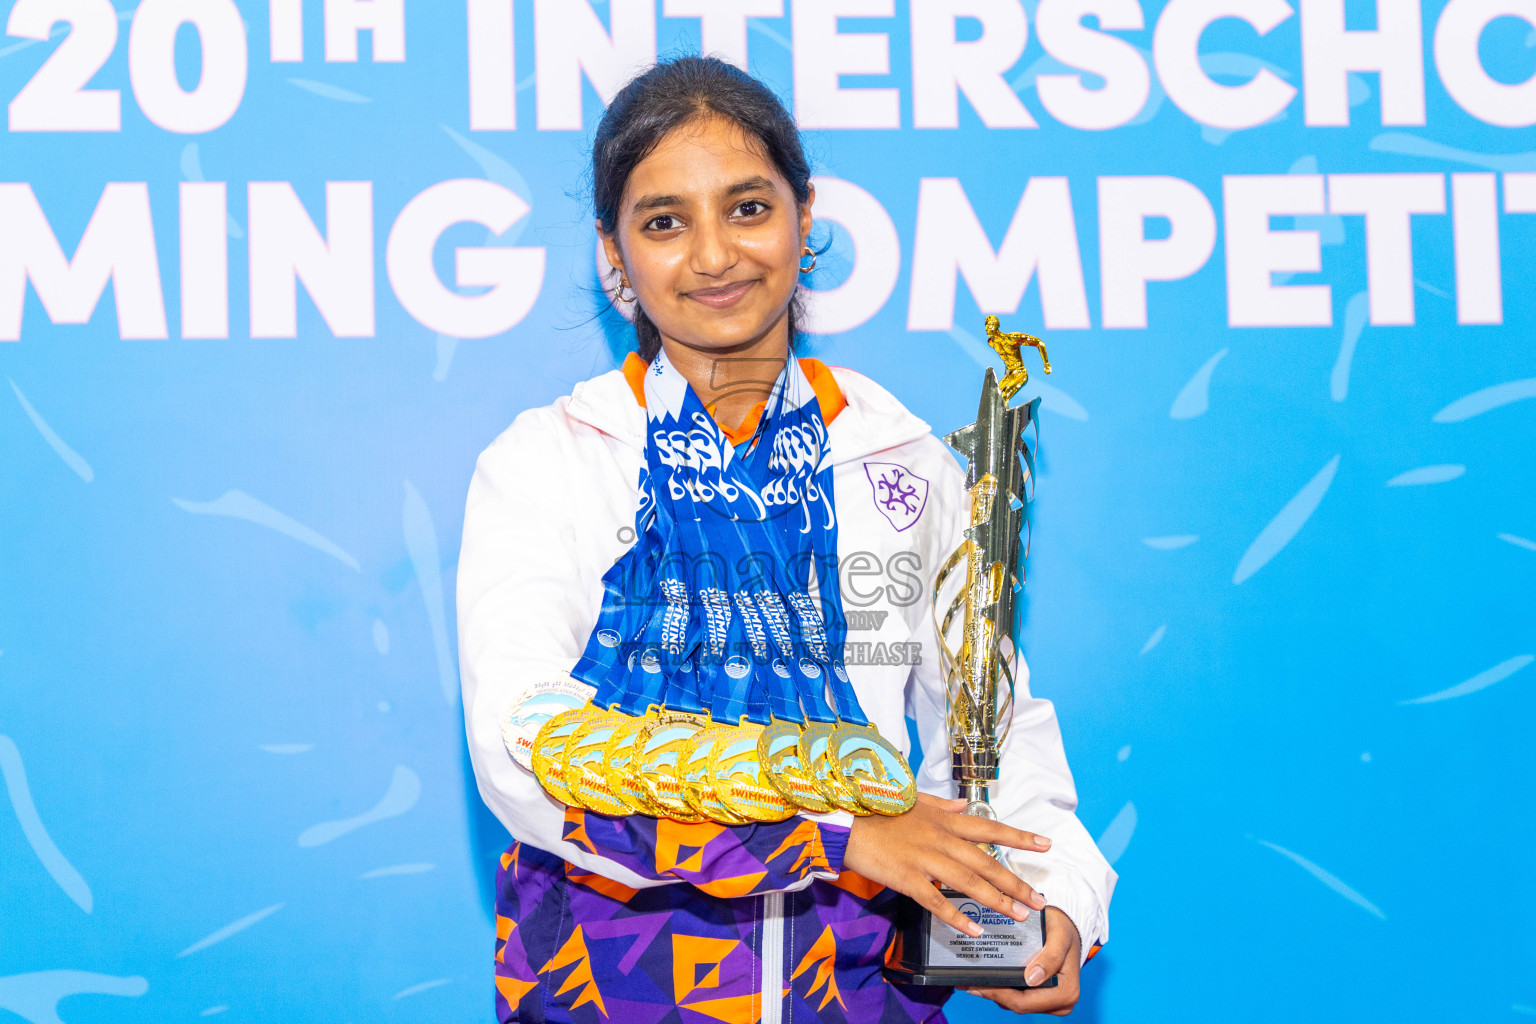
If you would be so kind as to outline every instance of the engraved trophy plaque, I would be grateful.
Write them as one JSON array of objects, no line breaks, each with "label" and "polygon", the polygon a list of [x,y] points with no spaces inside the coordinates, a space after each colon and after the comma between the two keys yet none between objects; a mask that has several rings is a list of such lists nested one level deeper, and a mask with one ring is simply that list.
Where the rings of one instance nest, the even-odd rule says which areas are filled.
[{"label": "engraved trophy plaque", "polygon": [[[1007,404],[1029,378],[1019,353],[1023,346],[1039,348],[1046,373],[1052,372],[1043,342],[1025,334],[1002,334],[995,315],[986,319],[988,343],[1003,359],[1007,373],[1000,382],[990,367],[985,372],[976,422],[946,436],[945,441],[969,462],[970,525],[962,542],[935,574],[933,597],[939,659],[946,689],[948,738],[958,794],[967,800],[966,813],[992,818],[988,787],[998,778],[998,755],[1012,718],[1016,620],[1015,594],[1023,582],[1024,533],[1033,489],[1034,455],[1024,436],[1038,413],[1039,399],[1011,408]],[[1024,987],[1024,968],[1044,944],[1044,913],[1033,911],[1020,923],[957,891],[941,887],[942,896],[985,931],[978,937],[969,936],[938,920],[912,900],[903,900],[885,970],[890,980],[920,985]],[[957,571],[965,572],[958,595],[944,608],[939,597]],[[1001,850],[987,851],[1001,860]]]}]

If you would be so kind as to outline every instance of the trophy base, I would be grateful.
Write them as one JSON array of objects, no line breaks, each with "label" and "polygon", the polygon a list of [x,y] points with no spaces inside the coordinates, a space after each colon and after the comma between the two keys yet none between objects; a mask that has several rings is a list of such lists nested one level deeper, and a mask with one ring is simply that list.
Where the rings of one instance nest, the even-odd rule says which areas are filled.
[{"label": "trophy base", "polygon": [[[973,938],[936,919],[913,900],[904,900],[896,921],[897,941],[883,970],[887,980],[908,984],[962,988],[981,987],[1029,988],[1024,982],[1024,968],[1045,943],[1045,913],[1032,910],[1025,922],[1018,922],[980,905],[971,897],[945,887],[939,892],[966,916],[986,929],[982,936]],[[1053,976],[1037,987],[1054,987],[1058,982]]]}]

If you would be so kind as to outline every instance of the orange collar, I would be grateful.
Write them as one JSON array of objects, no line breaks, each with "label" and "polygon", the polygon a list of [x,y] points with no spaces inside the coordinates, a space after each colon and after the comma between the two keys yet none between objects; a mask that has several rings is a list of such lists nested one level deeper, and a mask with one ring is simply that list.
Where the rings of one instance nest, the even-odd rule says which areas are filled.
[{"label": "orange collar", "polygon": [[[824,422],[829,425],[847,404],[829,368],[819,360],[812,358],[799,358],[799,363],[817,398]],[[647,364],[634,352],[630,352],[621,368],[639,405],[645,408],[644,380]],[[723,423],[718,424],[733,444],[739,444],[751,438],[766,404],[765,400],[757,403],[747,414],[741,424],[733,428]],[[705,409],[715,417],[715,405],[708,405]]]}]

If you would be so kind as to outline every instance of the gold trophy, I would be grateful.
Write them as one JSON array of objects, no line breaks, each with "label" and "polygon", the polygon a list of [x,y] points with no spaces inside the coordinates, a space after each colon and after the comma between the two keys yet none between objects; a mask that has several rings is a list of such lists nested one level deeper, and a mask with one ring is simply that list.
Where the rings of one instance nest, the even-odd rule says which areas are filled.
[{"label": "gold trophy", "polygon": [[[963,541],[938,570],[932,588],[940,668],[946,688],[948,730],[953,776],[970,814],[995,819],[988,790],[998,776],[998,757],[1012,719],[1016,622],[1015,593],[1023,584],[1024,530],[1034,482],[1034,455],[1024,434],[1037,420],[1039,399],[1011,408],[1008,403],[1029,378],[1020,354],[1023,347],[1038,347],[1047,375],[1052,371],[1044,343],[1028,334],[1001,332],[997,316],[986,317],[987,343],[1001,356],[1007,372],[1000,382],[991,367],[985,372],[976,422],[949,434],[944,440],[969,461],[970,522]],[[886,973],[892,980],[921,985],[1024,987],[1024,967],[1044,943],[1044,913],[1035,911],[1020,923],[957,891],[941,887],[941,893],[964,915],[982,927],[983,935],[974,938],[956,930],[907,899],[897,922],[897,939],[887,958]],[[963,566],[964,578],[958,593],[945,608],[940,596]]]}]

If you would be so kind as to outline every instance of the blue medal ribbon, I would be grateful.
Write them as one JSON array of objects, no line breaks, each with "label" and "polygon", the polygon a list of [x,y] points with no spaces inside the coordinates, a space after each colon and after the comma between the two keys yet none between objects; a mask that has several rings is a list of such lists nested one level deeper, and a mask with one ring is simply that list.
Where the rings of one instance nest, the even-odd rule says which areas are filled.
[{"label": "blue medal ribbon", "polygon": [[[619,706],[629,714],[643,713],[629,709],[643,695],[626,684],[630,659],[641,648],[652,611],[650,592],[662,546],[656,504],[644,467],[640,474],[639,499],[634,522],[635,543],[612,565],[602,578],[603,596],[598,618],[580,657],[570,672],[573,677],[597,688],[592,702],[603,709]],[[659,698],[659,683],[655,695]]]},{"label": "blue medal ribbon", "polygon": [[676,710],[708,711],[717,722],[788,720],[867,724],[842,662],[846,629],[838,583],[832,461],[818,401],[797,362],[789,359],[774,386],[752,439],[734,447],[663,351],[646,372],[647,441],[634,545],[603,577],[604,597],[599,619],[573,674],[599,688],[596,703],[637,715],[659,701]]}]

